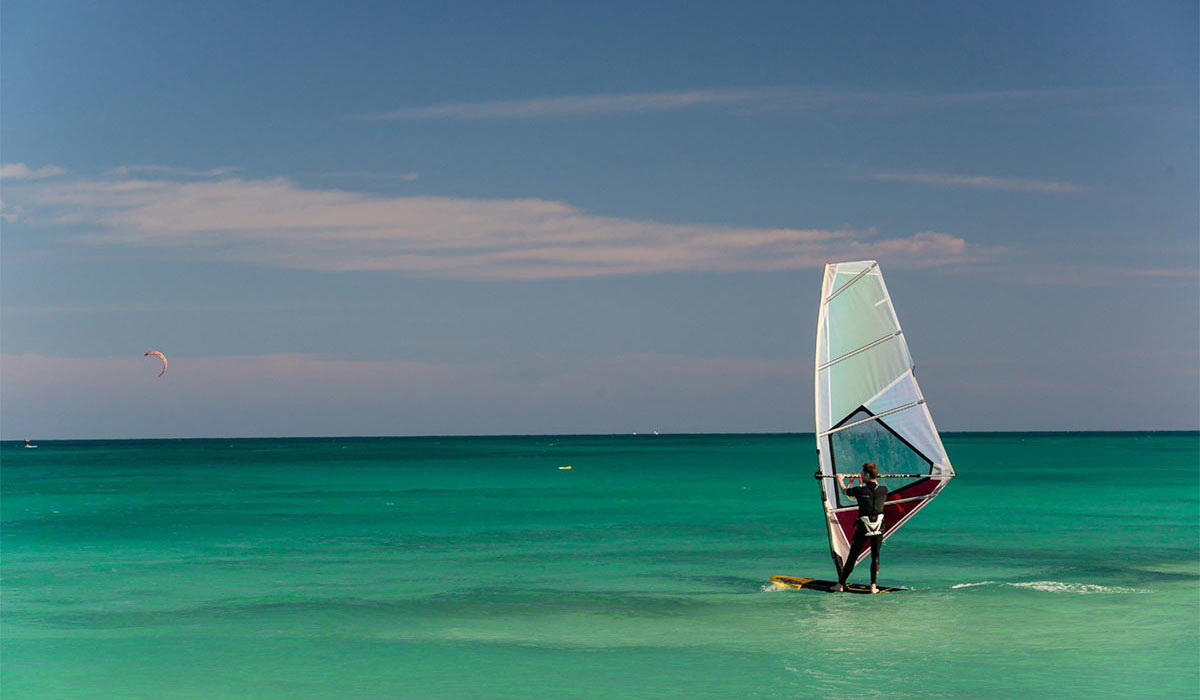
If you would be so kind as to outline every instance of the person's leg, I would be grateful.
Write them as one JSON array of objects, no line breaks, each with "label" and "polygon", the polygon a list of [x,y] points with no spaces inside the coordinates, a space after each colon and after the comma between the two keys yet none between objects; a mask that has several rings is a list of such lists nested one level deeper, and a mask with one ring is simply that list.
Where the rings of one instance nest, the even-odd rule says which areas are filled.
[{"label": "person's leg", "polygon": [[878,570],[879,570],[882,535],[870,536],[871,556],[871,581],[872,587],[876,585]]},{"label": "person's leg", "polygon": [[838,585],[844,585],[850,574],[854,568],[858,557],[861,553],[865,543],[865,538],[860,530],[856,529],[855,534],[852,540],[850,550],[844,565],[839,573]]}]

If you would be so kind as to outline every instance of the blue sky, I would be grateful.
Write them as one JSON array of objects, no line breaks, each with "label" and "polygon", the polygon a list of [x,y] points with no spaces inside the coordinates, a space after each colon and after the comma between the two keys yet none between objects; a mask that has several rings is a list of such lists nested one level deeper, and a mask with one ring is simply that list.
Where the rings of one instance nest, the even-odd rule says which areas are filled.
[{"label": "blue sky", "polygon": [[[934,418],[943,430],[1194,429],[1200,426],[1200,263],[1197,9],[1195,3],[520,3],[98,3],[4,1],[0,29],[0,437],[72,437],[811,431],[813,337],[822,264],[834,260],[878,258],[889,282]],[[163,379],[142,353],[161,349],[172,361]]]}]

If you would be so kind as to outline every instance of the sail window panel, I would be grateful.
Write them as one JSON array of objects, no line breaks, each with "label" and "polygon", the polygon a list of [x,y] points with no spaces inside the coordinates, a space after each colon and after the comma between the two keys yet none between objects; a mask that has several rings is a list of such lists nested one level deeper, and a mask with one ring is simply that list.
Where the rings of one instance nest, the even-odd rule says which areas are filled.
[{"label": "sail window panel", "polygon": [[[933,465],[889,427],[885,418],[865,422],[827,436],[834,473],[857,473],[864,462],[875,462],[882,473],[929,474]],[[891,490],[898,490],[916,479],[889,479],[884,483]],[[844,423],[848,424],[871,418],[872,414],[864,409],[853,413]],[[853,505],[854,501],[848,498],[838,490],[837,498],[838,507]]]},{"label": "sail window panel", "polygon": [[882,277],[876,274],[869,274],[828,302],[826,311],[829,321],[829,329],[826,338],[829,362],[899,331],[890,303],[885,302],[886,292],[882,282]]},{"label": "sail window panel", "polygon": [[[954,474],[926,405],[921,404],[888,416],[885,422],[896,432],[934,462],[936,473]],[[910,371],[901,377],[865,404],[867,409],[877,415],[884,413],[900,406],[910,405],[922,398],[916,379]]]},{"label": "sail window panel", "polygon": [[881,420],[900,438],[908,443],[934,464],[933,473],[953,473],[949,467],[949,463],[925,405],[921,404],[887,416]]},{"label": "sail window panel", "polygon": [[878,393],[911,368],[911,359],[901,338],[896,338],[830,366],[818,373],[818,380],[827,379],[828,399],[831,403],[831,419],[835,424],[848,414],[869,401]]}]

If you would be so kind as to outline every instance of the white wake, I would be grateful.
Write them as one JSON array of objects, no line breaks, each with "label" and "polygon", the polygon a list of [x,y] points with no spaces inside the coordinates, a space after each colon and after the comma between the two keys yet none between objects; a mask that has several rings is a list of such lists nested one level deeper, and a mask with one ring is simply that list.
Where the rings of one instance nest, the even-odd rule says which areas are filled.
[{"label": "white wake", "polygon": [[994,585],[1014,587],[1034,590],[1051,593],[1090,594],[1114,594],[1151,593],[1148,589],[1143,589],[1093,584],[1050,581],[1012,582],[981,581],[981,582],[955,584],[950,588],[957,589]]}]

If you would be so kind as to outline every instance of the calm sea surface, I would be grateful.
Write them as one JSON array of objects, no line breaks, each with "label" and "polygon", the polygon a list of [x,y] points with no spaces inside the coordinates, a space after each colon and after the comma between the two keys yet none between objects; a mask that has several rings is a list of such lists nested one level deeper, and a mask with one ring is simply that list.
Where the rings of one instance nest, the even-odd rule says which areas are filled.
[{"label": "calm sea surface", "polygon": [[960,477],[884,547],[880,582],[913,590],[874,597],[763,589],[772,573],[829,578],[833,572],[821,518],[811,435],[318,439],[42,442],[36,451],[10,443],[0,447],[0,686],[4,700],[43,699],[408,698],[1187,698],[1200,696],[1200,435],[1193,433],[1057,434],[949,434],[944,441]]}]

